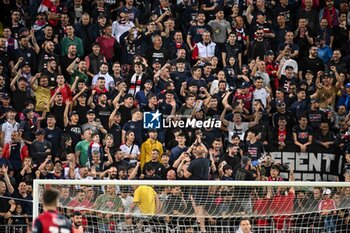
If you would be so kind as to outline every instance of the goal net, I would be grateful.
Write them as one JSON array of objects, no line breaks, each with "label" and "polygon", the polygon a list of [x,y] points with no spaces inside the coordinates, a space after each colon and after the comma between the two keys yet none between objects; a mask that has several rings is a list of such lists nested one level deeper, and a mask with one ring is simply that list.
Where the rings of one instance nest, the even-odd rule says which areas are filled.
[{"label": "goal net", "polygon": [[59,211],[69,217],[78,212],[83,216],[82,221],[77,221],[77,225],[82,225],[85,232],[97,233],[118,232],[128,233],[135,232],[182,232],[186,233],[195,232],[237,232],[244,232],[250,227],[246,220],[250,221],[252,232],[350,232],[350,184],[345,182],[273,182],[207,181],[151,181],[91,180],[34,180],[33,214],[34,218],[42,212],[41,196],[44,189],[56,188],[60,191]]}]

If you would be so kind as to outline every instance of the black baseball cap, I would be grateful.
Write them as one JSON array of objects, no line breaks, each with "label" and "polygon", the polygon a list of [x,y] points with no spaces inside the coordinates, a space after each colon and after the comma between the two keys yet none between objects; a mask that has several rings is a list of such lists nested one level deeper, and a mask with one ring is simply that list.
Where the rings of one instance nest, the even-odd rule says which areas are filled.
[{"label": "black baseball cap", "polygon": [[70,117],[74,115],[77,115],[78,114],[77,111],[73,110],[70,114]]},{"label": "black baseball cap", "polygon": [[4,93],[2,97],[4,99],[10,99],[10,95],[9,97],[8,93]]},{"label": "black baseball cap", "polygon": [[46,133],[44,129],[40,128],[41,129],[38,129],[35,133],[36,136],[41,135],[45,135],[45,133]]},{"label": "black baseball cap", "polygon": [[95,113],[93,109],[89,109],[87,112],[87,114],[95,114]]}]

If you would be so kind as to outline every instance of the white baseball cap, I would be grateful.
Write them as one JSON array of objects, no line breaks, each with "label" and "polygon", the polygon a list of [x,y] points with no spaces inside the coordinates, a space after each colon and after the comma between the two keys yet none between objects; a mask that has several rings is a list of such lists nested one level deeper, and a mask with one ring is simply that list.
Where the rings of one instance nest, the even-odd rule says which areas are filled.
[{"label": "white baseball cap", "polygon": [[330,195],[332,193],[330,189],[326,189],[323,191],[323,195]]}]

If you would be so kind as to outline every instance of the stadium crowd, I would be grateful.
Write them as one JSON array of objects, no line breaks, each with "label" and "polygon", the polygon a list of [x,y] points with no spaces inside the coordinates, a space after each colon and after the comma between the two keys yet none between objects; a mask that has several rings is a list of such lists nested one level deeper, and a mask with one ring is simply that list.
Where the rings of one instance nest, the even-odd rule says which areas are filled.
[{"label": "stadium crowd", "polygon": [[[293,178],[293,170],[282,164],[276,164],[268,153],[278,151],[323,152],[345,156],[344,169],[338,180],[350,182],[350,72],[350,23],[349,2],[345,0],[301,0],[297,1],[279,0],[236,1],[232,0],[124,0],[40,0],[0,0],[0,121],[1,125],[0,192],[0,224],[26,222],[11,215],[32,214],[32,179],[88,179],[201,180],[249,180],[280,181],[289,179],[278,175],[281,169],[291,173],[289,178]],[[61,190],[61,195],[71,199],[63,204],[73,207],[81,207],[84,202],[95,207],[104,203],[104,193],[95,192],[92,203],[86,198],[89,192],[82,188],[78,190]],[[174,127],[146,128],[144,113],[152,113],[152,117],[162,115],[163,123]],[[220,127],[175,127],[191,119],[220,123]],[[333,205],[349,207],[349,189],[330,190],[333,198],[338,195],[341,201]],[[286,192],[295,204],[291,209],[298,209],[298,195],[314,198],[306,192],[293,190]],[[206,211],[198,200],[191,201],[186,197],[187,204],[192,202],[195,213],[200,215]],[[256,203],[248,196],[252,208],[243,210],[247,213],[261,211],[253,208]],[[334,231],[335,225],[325,216],[325,226]],[[348,209],[342,216],[343,225],[349,225]],[[280,194],[271,191],[264,194],[272,200]],[[199,219],[201,231],[205,231],[205,220]],[[156,207],[144,212],[154,214],[158,211]],[[217,196],[229,192],[218,189]],[[327,197],[329,191],[318,190]],[[204,190],[191,190],[198,195]],[[156,124],[152,118],[148,125]],[[134,196],[133,203],[140,205]]]}]

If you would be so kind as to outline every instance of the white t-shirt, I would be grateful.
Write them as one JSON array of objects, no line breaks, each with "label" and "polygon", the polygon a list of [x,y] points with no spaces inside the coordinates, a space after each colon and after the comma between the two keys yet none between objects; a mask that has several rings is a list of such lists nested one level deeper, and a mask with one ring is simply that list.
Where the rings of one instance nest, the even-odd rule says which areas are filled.
[{"label": "white t-shirt", "polygon": [[298,73],[298,65],[296,61],[292,59],[285,60],[285,58],[282,58],[280,62],[281,63],[283,63],[284,61],[283,67],[281,69],[281,75],[285,75],[285,67],[287,66],[291,66],[293,67],[293,71],[294,73]]},{"label": "white t-shirt", "polygon": [[17,131],[18,131],[20,124],[16,122],[13,124],[12,124],[7,121],[6,122],[2,124],[1,129],[4,139],[4,146],[7,142],[8,144],[11,140],[11,136],[12,132]]},{"label": "white t-shirt", "polygon": [[249,123],[245,122],[243,122],[239,125],[238,125],[233,122],[229,121],[229,124],[227,128],[229,133],[229,139],[231,139],[233,135],[237,134],[240,138],[242,140],[244,140],[245,133],[249,128]]},{"label": "white t-shirt", "polygon": [[270,87],[270,78],[268,74],[269,73],[257,71],[256,74],[256,76],[260,76],[262,77],[264,82],[264,86]]},{"label": "white t-shirt", "polygon": [[264,106],[265,109],[267,105],[267,97],[269,97],[269,93],[267,92],[265,88],[260,88],[262,89],[255,89],[253,93],[253,101],[257,99],[260,99],[262,102]]},{"label": "white t-shirt", "polygon": [[131,163],[133,163],[137,162],[137,157],[140,153],[140,149],[139,148],[135,143],[133,147],[132,148],[132,144],[129,148],[126,144],[122,144],[120,147],[121,151],[129,155],[130,154],[134,155],[135,156],[133,160],[130,160]]},{"label": "white t-shirt", "polygon": [[106,82],[105,85],[106,89],[111,90],[111,86],[114,81],[113,77],[111,77],[108,73],[106,74],[101,74],[100,72],[94,76],[92,80],[92,86],[95,86],[99,77],[104,77]]},{"label": "white t-shirt", "polygon": [[112,24],[112,36],[116,39],[119,44],[120,42],[120,36],[131,29],[131,28],[135,27],[134,23],[130,21],[126,22],[127,23],[122,23],[122,24],[117,21],[114,21]]}]

